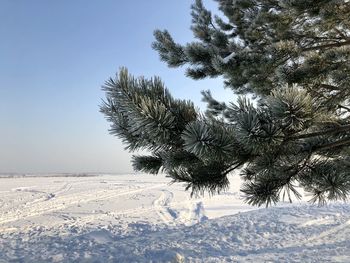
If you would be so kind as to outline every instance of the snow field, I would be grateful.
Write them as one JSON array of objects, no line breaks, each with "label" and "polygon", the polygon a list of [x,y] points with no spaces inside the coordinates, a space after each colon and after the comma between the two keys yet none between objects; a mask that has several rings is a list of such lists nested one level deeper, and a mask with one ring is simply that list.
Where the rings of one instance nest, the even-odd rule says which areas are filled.
[{"label": "snow field", "polygon": [[211,197],[190,198],[188,192],[184,192],[181,184],[168,185],[169,179],[162,176],[136,175],[99,175],[83,177],[56,177],[44,176],[0,178],[0,262],[350,262],[350,205],[340,203],[322,207],[307,204],[303,201],[293,204],[281,203],[277,207],[258,209],[244,204],[239,192],[240,180],[236,175],[231,178],[231,187],[228,192]]}]

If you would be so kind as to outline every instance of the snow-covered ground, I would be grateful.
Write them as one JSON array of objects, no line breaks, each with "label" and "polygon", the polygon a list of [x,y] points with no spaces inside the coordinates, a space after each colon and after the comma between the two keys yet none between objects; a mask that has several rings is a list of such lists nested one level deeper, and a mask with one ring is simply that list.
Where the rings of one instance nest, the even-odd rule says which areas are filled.
[{"label": "snow-covered ground", "polygon": [[100,175],[96,176],[40,176],[6,177],[0,178],[0,262],[350,262],[350,205],[338,203],[320,207],[302,202],[291,204],[283,203],[269,209],[248,206],[243,202],[239,192],[240,182],[237,175],[231,178],[231,187],[228,192],[211,197],[191,198],[181,184],[168,185],[169,179],[162,176],[138,175]]}]

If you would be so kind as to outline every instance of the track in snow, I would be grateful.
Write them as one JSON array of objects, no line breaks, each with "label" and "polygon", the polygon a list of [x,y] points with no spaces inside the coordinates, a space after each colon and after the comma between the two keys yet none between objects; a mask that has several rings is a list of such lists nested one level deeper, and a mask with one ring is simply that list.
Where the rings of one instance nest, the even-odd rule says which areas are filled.
[{"label": "track in snow", "polygon": [[163,189],[160,195],[153,203],[154,208],[160,218],[165,224],[170,225],[182,225],[180,224],[188,225],[192,225],[207,220],[208,218],[205,213],[203,202],[200,200],[192,199],[185,201],[181,201],[173,202],[174,193]]},{"label": "track in snow", "polygon": [[178,216],[178,212],[170,207],[170,203],[173,198],[173,193],[168,191],[169,190],[162,190],[160,195],[153,203],[153,205],[157,213],[164,223],[169,225],[174,223]]},{"label": "track in snow", "polygon": [[[114,199],[121,196],[129,195],[156,188],[158,188],[165,185],[163,184],[156,184],[154,185],[140,188],[123,192],[119,192],[115,190],[105,190],[103,189],[95,191],[89,192],[79,192],[71,194],[61,195],[54,194],[55,195],[51,196],[55,198],[50,198],[42,199],[44,198],[35,199],[34,201],[26,203],[24,207],[21,207],[16,209],[10,210],[5,213],[0,215],[0,224],[8,223],[32,217],[50,213],[65,209],[69,207],[74,205],[87,203],[99,201],[104,201],[110,199]],[[72,187],[67,187],[67,191]],[[62,193],[63,189],[59,192]]]}]

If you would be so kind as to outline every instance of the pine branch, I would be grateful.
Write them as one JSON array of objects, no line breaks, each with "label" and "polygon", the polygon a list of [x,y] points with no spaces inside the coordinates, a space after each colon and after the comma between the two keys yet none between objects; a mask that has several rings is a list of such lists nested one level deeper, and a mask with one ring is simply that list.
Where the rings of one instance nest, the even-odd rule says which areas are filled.
[{"label": "pine branch", "polygon": [[224,174],[228,174],[233,171],[245,164],[245,160],[244,162],[240,162],[232,164],[235,165],[231,168],[225,171],[224,170]]},{"label": "pine branch", "polygon": [[302,52],[309,51],[318,50],[327,48],[338,47],[350,45],[350,40],[345,41],[336,43],[332,43],[328,44],[315,46],[304,48],[301,49]]},{"label": "pine branch", "polygon": [[214,99],[209,92],[202,92],[208,109],[204,117],[197,113],[192,103],[173,99],[158,77],[152,80],[136,78],[123,73],[121,78],[107,82],[105,90],[107,99],[100,108],[111,124],[110,132],[120,137],[130,150],[146,149],[151,152],[149,156],[133,157],[134,169],[156,174],[161,170],[177,181],[184,182],[192,192],[211,193],[226,189],[229,183],[227,174],[246,165],[241,175],[245,181],[242,190],[246,195],[246,201],[253,205],[277,203],[284,192],[289,198],[292,193],[298,196],[297,185],[314,194],[314,201],[342,199],[350,195],[350,120],[348,108],[350,80],[350,39],[347,35],[350,31],[350,4],[343,1],[318,1],[316,6],[304,1],[287,1],[282,5],[277,1],[237,1],[221,0],[217,2],[225,18],[220,19],[205,8],[201,0],[196,0],[192,6],[192,31],[196,40],[186,44],[177,44],[167,30],[154,32],[155,40],[153,47],[170,67],[180,67],[186,65],[186,75],[194,79],[213,77],[222,77],[226,86],[232,89],[234,93],[243,95],[249,93],[256,100],[252,102],[244,98],[239,99],[237,105],[222,103]]},{"label": "pine branch", "polygon": [[350,108],[343,105],[338,104],[338,107],[344,109],[349,112],[350,112]]},{"label": "pine branch", "polygon": [[337,127],[333,129],[329,129],[324,131],[315,132],[311,133],[303,134],[295,136],[292,136],[286,139],[287,140],[295,140],[314,137],[320,136],[337,133],[344,131],[350,131],[350,123],[349,125],[345,125]]},{"label": "pine branch", "polygon": [[334,30],[344,39],[348,40],[349,38],[349,37],[345,35],[342,31],[335,27]]},{"label": "pine branch", "polygon": [[350,145],[350,138],[345,138],[338,140],[334,142],[329,143],[319,146],[314,147],[312,150],[315,151],[322,151],[338,147],[343,146],[345,146]]},{"label": "pine branch", "polygon": [[331,91],[336,90],[340,90],[340,88],[336,86],[328,84],[320,84],[319,86],[322,88],[324,88]]}]

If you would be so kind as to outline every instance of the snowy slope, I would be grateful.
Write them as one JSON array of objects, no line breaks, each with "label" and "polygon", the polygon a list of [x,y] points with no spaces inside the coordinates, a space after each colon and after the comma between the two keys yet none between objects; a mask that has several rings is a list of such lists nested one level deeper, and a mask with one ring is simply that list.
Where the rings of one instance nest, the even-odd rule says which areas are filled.
[{"label": "snowy slope", "polygon": [[270,209],[257,209],[244,204],[238,191],[240,183],[238,177],[232,177],[231,189],[226,193],[212,197],[190,198],[180,185],[168,185],[169,179],[161,176],[131,175],[120,176],[102,175],[87,177],[34,177],[0,178],[0,262],[177,262],[346,262],[350,262],[350,204],[334,204],[321,208],[301,202],[291,205],[284,202]]}]

